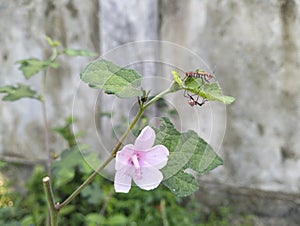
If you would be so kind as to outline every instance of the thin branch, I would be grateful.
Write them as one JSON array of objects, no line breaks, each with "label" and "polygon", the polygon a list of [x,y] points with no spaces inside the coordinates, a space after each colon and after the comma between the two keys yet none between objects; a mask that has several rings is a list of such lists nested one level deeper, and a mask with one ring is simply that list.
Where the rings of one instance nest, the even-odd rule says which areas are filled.
[{"label": "thin branch", "polygon": [[99,213],[100,219],[98,224],[96,225],[100,226],[101,219],[104,215],[105,211],[109,201],[112,196],[113,192],[111,191],[106,195],[104,203]]},{"label": "thin branch", "polygon": [[162,218],[163,224],[163,226],[169,226],[169,225],[166,212],[166,204],[165,199],[162,199],[160,203],[160,210]]},{"label": "thin branch", "polygon": [[49,128],[47,116],[47,112],[45,100],[46,96],[46,70],[44,70],[42,85],[42,95],[41,100],[42,108],[42,112],[44,127],[44,134],[45,150],[47,154],[47,159],[46,163],[47,173],[50,177],[51,175],[51,169],[50,171],[51,161],[52,159],[50,150],[49,145]]}]

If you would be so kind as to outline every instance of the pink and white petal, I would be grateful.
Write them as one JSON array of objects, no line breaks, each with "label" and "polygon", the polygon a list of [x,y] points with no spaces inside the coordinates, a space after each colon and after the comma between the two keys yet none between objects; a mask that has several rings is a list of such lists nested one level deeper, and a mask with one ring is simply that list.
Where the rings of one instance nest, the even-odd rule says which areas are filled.
[{"label": "pink and white petal", "polygon": [[146,126],[141,132],[139,136],[136,138],[134,146],[135,146],[136,150],[142,151],[148,149],[152,147],[154,143],[156,135],[155,136],[155,132],[150,126]]},{"label": "pink and white petal", "polygon": [[131,144],[124,146],[121,150],[117,152],[116,156],[116,160],[115,169],[118,170],[128,165],[131,158],[134,153],[133,145]]},{"label": "pink and white petal", "polygon": [[133,179],[136,185],[145,190],[150,190],[154,189],[159,186],[163,178],[163,174],[157,169],[152,167],[148,167],[144,168],[141,168],[142,177],[138,178],[137,177],[133,177]]},{"label": "pink and white petal", "polygon": [[140,160],[141,166],[148,166],[150,165],[158,169],[160,169],[164,167],[167,164],[169,152],[167,148],[163,145],[157,145],[149,149],[145,152],[143,152],[142,151]]},{"label": "pink and white petal", "polygon": [[118,171],[116,171],[114,182],[114,188],[116,192],[127,193],[128,193],[131,187],[131,183],[132,177],[125,173],[127,171],[120,170]]}]

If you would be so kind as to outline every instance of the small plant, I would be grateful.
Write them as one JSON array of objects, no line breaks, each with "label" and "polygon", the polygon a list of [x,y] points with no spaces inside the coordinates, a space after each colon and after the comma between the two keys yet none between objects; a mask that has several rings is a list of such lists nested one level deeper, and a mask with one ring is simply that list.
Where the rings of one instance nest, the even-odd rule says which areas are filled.
[{"label": "small plant", "polygon": [[[33,58],[18,61],[19,68],[27,80],[42,71],[42,90],[40,94],[29,86],[23,84],[11,85],[0,87],[0,93],[4,93],[3,100],[14,101],[23,98],[31,98],[37,100],[42,104],[44,125],[45,149],[48,154],[48,159],[45,172],[43,167],[36,166],[32,177],[27,184],[28,197],[21,203],[24,207],[18,215],[23,225],[42,225],[46,222],[53,226],[58,224],[58,219],[66,225],[155,225],[155,219],[160,218],[164,225],[172,225],[180,221],[187,225],[193,225],[193,218],[177,205],[182,202],[184,196],[188,196],[197,191],[199,186],[195,176],[186,171],[190,169],[201,174],[205,174],[223,163],[222,159],[215,153],[211,146],[193,131],[179,132],[169,118],[162,117],[158,126],[152,126],[142,123],[144,127],[139,127],[137,123],[143,116],[147,109],[166,95],[183,90],[187,95],[189,103],[193,101],[194,105],[202,105],[208,101],[218,101],[225,104],[233,103],[234,98],[222,95],[221,89],[218,83],[209,81],[212,75],[201,70],[197,70],[194,75],[181,79],[176,71],[172,71],[174,79],[167,89],[150,97],[150,91],[144,90],[141,86],[142,76],[133,69],[122,68],[107,60],[101,59],[89,63],[82,71],[80,75],[81,80],[93,88],[101,89],[106,93],[123,99],[130,98],[136,98],[138,109],[135,116],[126,129],[122,131],[122,135],[106,160],[100,161],[95,153],[88,150],[88,146],[76,143],[75,137],[71,129],[73,118],[68,118],[64,126],[52,129],[68,142],[69,147],[54,159],[50,151],[49,135],[50,129],[47,118],[47,111],[45,103],[47,70],[51,68],[57,69],[59,65],[58,60],[59,55],[76,56],[95,56],[96,54],[83,50],[75,50],[61,47],[59,42],[46,37],[46,41],[52,50],[52,54],[46,61]],[[114,188],[109,181],[97,176],[111,161],[116,158]],[[134,144],[124,144],[125,139],[132,130],[136,131],[137,138]],[[93,170],[84,160],[82,154],[93,162],[97,169]],[[152,195],[148,192],[139,190],[139,188],[147,191],[155,189]],[[42,193],[41,181],[43,185],[46,198]],[[131,188],[132,180],[138,187]],[[199,97],[206,101],[198,104]],[[171,196],[169,190],[176,196]],[[45,209],[48,205],[48,215]],[[118,194],[120,192],[129,194]]]}]

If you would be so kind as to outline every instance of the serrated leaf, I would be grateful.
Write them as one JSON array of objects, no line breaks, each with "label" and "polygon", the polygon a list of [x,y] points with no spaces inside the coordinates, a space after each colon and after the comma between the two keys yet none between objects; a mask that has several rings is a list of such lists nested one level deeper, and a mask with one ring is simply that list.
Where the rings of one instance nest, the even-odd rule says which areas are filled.
[{"label": "serrated leaf", "polygon": [[72,57],[79,56],[83,56],[94,57],[99,55],[97,53],[85,50],[76,49],[66,48],[63,51],[63,53],[67,55]]},{"label": "serrated leaf", "polygon": [[14,101],[18,100],[22,98],[31,98],[40,100],[40,96],[38,95],[36,91],[32,90],[29,86],[19,83],[15,86],[11,85],[0,87],[0,93],[4,93],[6,94],[2,99],[2,100],[7,101]]},{"label": "serrated leaf", "polygon": [[190,130],[182,133],[178,132],[168,118],[161,118],[161,125],[156,129],[156,144],[162,144],[166,146],[170,152],[167,165],[162,170],[165,179],[164,184],[175,194],[179,196],[191,195],[195,190],[196,183],[191,179],[192,175],[187,176],[185,170],[190,169],[199,173],[202,174],[206,173],[210,171],[223,163],[222,159],[216,154],[209,144],[208,144],[193,131]]},{"label": "serrated leaf", "polygon": [[81,79],[92,87],[95,88],[99,88],[103,89],[105,93],[109,94],[113,94],[119,97],[124,98],[128,98],[133,97],[142,96],[143,94],[142,90],[137,87],[141,85],[141,76],[135,70],[122,68],[118,66],[107,60],[102,59],[93,62],[87,65],[83,70],[80,75]]},{"label": "serrated leaf", "polygon": [[48,67],[57,68],[59,67],[59,64],[57,62],[48,60],[42,61],[38,59],[32,58],[30,59],[20,60],[15,63],[20,64],[19,70],[21,70],[22,71],[25,78],[28,79],[32,77],[34,75]]},{"label": "serrated leaf", "polygon": [[187,78],[184,83],[185,87],[186,90],[200,96],[201,97],[211,101],[217,101],[221,102],[225,104],[229,104],[233,102],[236,98],[229,96],[223,96],[221,88],[218,83],[207,83],[202,80],[203,79],[191,78]]}]

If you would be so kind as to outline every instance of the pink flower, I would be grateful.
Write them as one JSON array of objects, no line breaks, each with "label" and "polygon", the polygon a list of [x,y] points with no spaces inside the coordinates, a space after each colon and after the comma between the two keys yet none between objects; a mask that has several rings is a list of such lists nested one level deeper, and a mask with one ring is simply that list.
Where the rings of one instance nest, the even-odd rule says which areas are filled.
[{"label": "pink flower", "polygon": [[152,147],[154,143],[156,135],[154,131],[150,126],[146,126],[141,132],[135,141],[134,145],[130,144],[123,147],[123,149],[117,152],[116,157],[116,163],[115,167],[116,171],[114,182],[114,187],[116,192],[128,193],[131,187],[132,178],[136,185],[145,190],[150,190],[156,188],[161,182],[163,178],[163,174],[158,170],[164,167],[167,163],[169,152],[165,146],[161,145],[157,145]]}]

